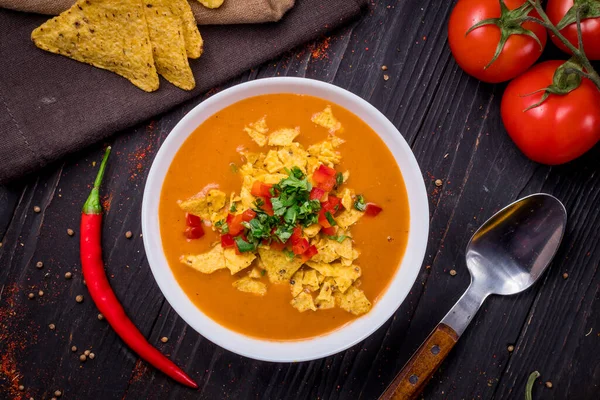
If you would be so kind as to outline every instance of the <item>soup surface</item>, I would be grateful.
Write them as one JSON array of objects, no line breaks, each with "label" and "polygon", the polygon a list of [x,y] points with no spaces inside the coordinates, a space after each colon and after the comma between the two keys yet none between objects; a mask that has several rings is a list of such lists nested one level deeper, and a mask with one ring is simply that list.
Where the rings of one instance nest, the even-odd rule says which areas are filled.
[{"label": "soup surface", "polygon": [[[351,227],[353,245],[361,254],[354,262],[361,270],[359,285],[365,296],[374,304],[387,288],[400,263],[408,240],[409,214],[407,194],[401,173],[390,151],[373,130],[355,115],[340,106],[315,97],[292,94],[275,94],[253,97],[236,103],[220,111],[209,118],[193,132],[177,153],[167,173],[160,196],[159,219],[163,249],[177,281],[193,303],[205,314],[223,326],[249,336],[274,340],[293,340],[310,338],[336,329],[358,317],[338,307],[300,312],[290,305],[292,297],[289,283],[269,284],[265,295],[261,296],[236,289],[232,284],[248,273],[249,268],[232,275],[228,269],[221,269],[209,274],[202,273],[181,262],[182,255],[207,253],[221,237],[209,227],[204,226],[205,236],[190,241],[182,234],[186,228],[186,214],[178,204],[199,192],[209,184],[214,184],[225,193],[240,192],[242,178],[238,169],[245,161],[240,152],[242,148],[256,152],[265,152],[244,131],[245,127],[265,116],[270,132],[282,128],[299,127],[300,134],[295,140],[306,148],[331,136],[329,131],[311,121],[311,117],[330,105],[333,113],[344,129],[336,134],[346,142],[337,149],[341,156],[341,162],[335,166],[336,171],[350,171],[347,185],[384,210],[375,217],[364,217]],[[262,277],[265,283],[269,283],[267,277]]]}]

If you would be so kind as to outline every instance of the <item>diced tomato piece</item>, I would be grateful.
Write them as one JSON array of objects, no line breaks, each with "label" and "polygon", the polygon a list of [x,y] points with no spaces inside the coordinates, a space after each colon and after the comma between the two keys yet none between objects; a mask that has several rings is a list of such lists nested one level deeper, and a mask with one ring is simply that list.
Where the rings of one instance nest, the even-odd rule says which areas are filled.
[{"label": "diced tomato piece", "polygon": [[221,244],[223,248],[226,248],[235,246],[235,242],[233,236],[230,234],[223,234],[225,235],[221,235]]},{"label": "diced tomato piece", "polygon": [[274,213],[270,197],[261,197],[259,198],[263,200],[263,204],[260,207],[264,212],[270,216],[272,216],[275,214]]},{"label": "diced tomato piece", "polygon": [[302,253],[302,262],[305,262],[309,260],[313,257],[318,254],[318,250],[317,250],[316,246],[313,245],[309,247],[303,255]]},{"label": "diced tomato piece", "polygon": [[322,202],[321,208],[326,211],[329,211],[332,215],[334,214],[343,207],[341,204],[341,199],[338,197],[330,195],[327,201],[323,203]]},{"label": "diced tomato piece", "polygon": [[326,235],[330,236],[334,236],[336,233],[337,232],[336,227],[331,226],[326,228],[324,226],[321,230],[322,234],[323,233]]},{"label": "diced tomato piece", "polygon": [[324,228],[328,228],[332,227],[325,215],[325,214],[327,211],[323,209],[322,208],[319,212],[318,223]]},{"label": "diced tomato piece", "polygon": [[246,209],[242,214],[242,219],[244,222],[248,222],[255,218],[256,216],[256,212],[251,209]]},{"label": "diced tomato piece", "polygon": [[332,168],[330,168],[322,164],[315,171],[313,174],[313,180],[317,187],[327,192],[332,190],[335,185],[336,181],[335,175],[336,171]]},{"label": "diced tomato piece", "polygon": [[377,216],[382,210],[382,208],[374,203],[367,203],[365,211],[365,214],[369,216]]},{"label": "diced tomato piece", "polygon": [[199,239],[200,238],[204,235],[204,231],[202,227],[203,226],[194,226],[192,227],[187,227],[184,233],[185,237],[189,240]]},{"label": "diced tomato piece", "polygon": [[228,215],[227,221],[228,221],[229,232],[232,236],[236,236],[241,232],[243,231],[244,227],[241,223],[245,220],[243,218],[243,214],[240,214],[231,216],[231,220]]},{"label": "diced tomato piece", "polygon": [[269,246],[270,246],[271,249],[282,251],[286,246],[287,245],[286,243],[282,243],[277,240],[272,240]]},{"label": "diced tomato piece", "polygon": [[300,226],[296,226],[293,231],[292,236],[291,234],[290,240],[292,244],[295,244],[302,239],[302,229]]},{"label": "diced tomato piece", "polygon": [[314,186],[310,193],[309,198],[311,200],[317,200],[321,201],[323,198],[326,192],[322,189]]},{"label": "diced tomato piece", "polygon": [[253,184],[252,188],[251,189],[251,194],[256,197],[268,197],[268,198],[272,197],[270,190],[272,187],[272,185],[261,182],[257,180]]},{"label": "diced tomato piece", "polygon": [[202,225],[202,221],[201,218],[195,215],[188,213],[186,213],[186,226],[191,227],[201,226]]},{"label": "diced tomato piece", "polygon": [[297,255],[300,255],[306,252],[310,246],[309,241],[305,238],[303,238],[294,243],[292,247],[292,251]]}]

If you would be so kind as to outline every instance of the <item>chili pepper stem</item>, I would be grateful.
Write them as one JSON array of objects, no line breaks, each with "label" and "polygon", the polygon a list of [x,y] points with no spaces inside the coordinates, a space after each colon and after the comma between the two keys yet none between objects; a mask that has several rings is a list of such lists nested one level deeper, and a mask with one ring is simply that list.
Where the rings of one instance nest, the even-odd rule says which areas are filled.
[{"label": "chili pepper stem", "polygon": [[[588,73],[578,72],[577,74],[591,80],[600,91],[600,76],[594,69],[582,48],[577,48],[568,40],[562,35],[557,27],[553,25],[549,18],[543,9],[539,0],[527,0],[534,8],[540,16],[541,20],[534,17],[528,17],[527,19],[538,23],[549,30],[571,51],[573,55],[586,71]],[[578,12],[577,17],[577,22],[578,40],[581,47],[581,34],[580,17]]]},{"label": "chili pepper stem", "polygon": [[85,214],[102,214],[102,208],[100,202],[99,190],[101,185],[106,167],[107,161],[111,150],[111,146],[108,146],[105,151],[101,164],[92,189],[89,196],[83,206],[82,211]]}]

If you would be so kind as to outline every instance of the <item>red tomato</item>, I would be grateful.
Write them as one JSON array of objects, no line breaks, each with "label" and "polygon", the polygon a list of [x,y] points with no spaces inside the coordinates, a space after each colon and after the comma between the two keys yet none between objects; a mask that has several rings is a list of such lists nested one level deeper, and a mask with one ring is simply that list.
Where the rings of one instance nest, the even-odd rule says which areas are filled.
[{"label": "red tomato", "polygon": [[318,188],[322,189],[326,192],[331,191],[335,185],[336,181],[336,176],[335,178],[336,173],[335,169],[326,166],[322,164],[313,172],[313,180]]},{"label": "red tomato", "polygon": [[382,210],[382,208],[374,203],[367,203],[365,211],[365,214],[369,216],[377,216]]},{"label": "red tomato", "polygon": [[325,194],[326,192],[320,188],[314,187],[311,191],[309,197],[310,200],[321,200]]},{"label": "red tomato", "polygon": [[290,238],[291,243],[294,244],[301,240],[302,238],[302,229],[300,226],[296,226],[294,229],[292,234]]},{"label": "red tomato", "polygon": [[[600,17],[583,19],[581,21],[582,38],[584,50],[588,58],[592,60],[600,60]],[[574,0],[548,0],[546,8],[546,12],[551,22],[555,25],[557,25],[573,5]],[[572,44],[578,48],[577,30],[576,23],[571,23],[560,31],[567,39]],[[563,51],[569,54],[572,54],[561,41],[549,31],[552,42]]]},{"label": "red tomato", "polygon": [[310,246],[310,245],[307,239],[303,238],[302,238],[292,245],[292,250],[294,254],[299,255],[303,254],[307,251]]},{"label": "red tomato", "polygon": [[525,73],[512,81],[505,90],[501,104],[501,114],[504,125],[511,138],[525,155],[536,162],[552,165],[562,164],[577,158],[595,145],[600,139],[600,92],[590,80],[584,78],[578,88],[565,95],[551,95],[540,105],[527,111],[525,109],[541,100],[543,92],[529,94],[550,85],[553,81],[553,76],[556,70],[565,61],[546,61],[535,66]]},{"label": "red tomato", "polygon": [[[537,36],[541,43],[542,47],[531,36],[515,34],[510,36],[506,42],[499,56],[489,67],[485,68],[493,58],[501,36],[501,30],[496,25],[483,25],[466,34],[472,26],[485,19],[500,17],[501,12],[499,0],[459,0],[450,16],[448,28],[448,38],[451,51],[459,66],[467,73],[482,81],[493,83],[501,82],[514,78],[527,70],[540,56],[547,40],[545,28],[538,24],[531,22],[522,23],[522,27],[531,31]],[[527,0],[505,0],[506,7],[511,10],[515,9],[522,5]],[[529,13],[534,16],[538,16],[535,12]]]},{"label": "red tomato", "polygon": [[248,222],[255,218],[256,216],[256,212],[251,209],[246,209],[242,214],[242,219],[244,222]]},{"label": "red tomato", "polygon": [[322,203],[321,208],[321,209],[325,211],[329,211],[332,215],[332,216],[338,211],[344,207],[341,204],[341,199],[335,196],[329,196],[327,201]]},{"label": "red tomato", "polygon": [[318,249],[313,245],[312,245],[303,253],[301,258],[303,263],[309,260],[318,253]]},{"label": "red tomato", "polygon": [[184,233],[185,237],[189,240],[199,239],[200,238],[204,235],[204,231],[201,225],[199,226],[187,227]]},{"label": "red tomato", "polygon": [[202,225],[202,221],[200,217],[194,215],[189,213],[186,213],[186,226],[191,227],[201,226]]},{"label": "red tomato", "polygon": [[236,236],[241,232],[243,231],[244,227],[242,224],[243,220],[243,214],[234,215],[230,214],[229,214],[227,218],[228,228],[229,226],[229,232],[232,236]]},{"label": "red tomato", "polygon": [[255,181],[251,189],[251,193],[253,196],[260,197],[272,197],[270,190],[272,187],[272,185],[263,183],[259,181]]},{"label": "red tomato", "polygon": [[270,216],[273,216],[274,214],[273,206],[272,205],[271,201],[271,197],[260,197],[260,198],[263,202],[263,203],[260,207],[264,212]]},{"label": "red tomato", "polygon": [[233,247],[235,244],[235,243],[234,239],[231,234],[223,234],[225,235],[221,235],[221,244],[223,248]]}]

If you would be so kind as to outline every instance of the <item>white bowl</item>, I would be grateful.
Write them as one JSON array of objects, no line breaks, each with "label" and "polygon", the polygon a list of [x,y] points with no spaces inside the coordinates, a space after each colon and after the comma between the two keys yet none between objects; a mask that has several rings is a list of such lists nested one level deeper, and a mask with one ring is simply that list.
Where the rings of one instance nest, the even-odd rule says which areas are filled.
[{"label": "white bowl", "polygon": [[[151,269],[160,289],[169,303],[182,318],[201,335],[218,345],[235,353],[255,359],[276,362],[288,362],[312,360],[338,353],[360,342],[380,327],[397,309],[405,299],[415,281],[423,261],[427,244],[429,220],[428,201],[421,171],[408,144],[390,121],[368,102],[346,90],[324,82],[302,78],[277,77],[257,80],[235,86],[217,94],[196,106],[175,126],[159,150],[150,170],[144,191],[142,209],[142,228],[145,251]],[[209,117],[226,107],[248,97],[277,93],[294,93],[315,96],[339,105],[358,116],[380,136],[392,153],[402,173],[407,191],[410,210],[410,224],[407,248],[399,268],[389,286],[369,313],[328,334],[309,339],[293,341],[272,341],[249,337],[226,328],[211,319],[193,304],[178,284],[163,253],[158,216],[161,189],[168,169],[176,153],[191,133]]]}]

